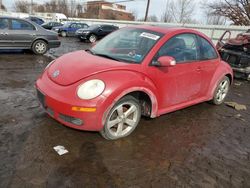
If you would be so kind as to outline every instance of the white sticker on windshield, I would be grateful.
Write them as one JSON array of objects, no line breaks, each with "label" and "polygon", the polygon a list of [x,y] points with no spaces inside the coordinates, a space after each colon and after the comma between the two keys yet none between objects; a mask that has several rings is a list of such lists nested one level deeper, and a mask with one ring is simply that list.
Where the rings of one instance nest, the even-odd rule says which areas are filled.
[{"label": "white sticker on windshield", "polygon": [[148,38],[153,40],[157,40],[161,37],[150,33],[144,32],[139,35],[142,37]]}]

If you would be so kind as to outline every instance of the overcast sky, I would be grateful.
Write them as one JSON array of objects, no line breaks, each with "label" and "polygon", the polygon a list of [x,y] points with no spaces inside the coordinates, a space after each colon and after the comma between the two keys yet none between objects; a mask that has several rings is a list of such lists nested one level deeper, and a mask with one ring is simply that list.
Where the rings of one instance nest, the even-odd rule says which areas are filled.
[{"label": "overcast sky", "polygon": [[[137,13],[138,18],[143,18],[145,13],[147,0],[136,0],[133,2],[120,3],[126,5],[128,11],[136,11]],[[149,15],[156,15],[159,19],[163,13],[166,6],[166,0],[151,0],[150,8],[149,11]],[[200,9],[199,4],[201,3],[197,3],[201,0],[193,0],[197,2],[196,5],[198,5],[194,8],[196,9],[194,17],[195,15],[196,19],[198,17],[202,17],[202,12]],[[3,4],[7,7],[8,10],[13,10],[13,2],[16,0],[3,0]],[[33,0],[33,2],[39,3],[44,2],[46,2],[46,0]],[[78,2],[82,3],[88,1],[86,0],[76,0],[76,2]],[[118,1],[120,0],[111,0],[111,2]],[[210,1],[212,0],[208,0],[206,1]],[[199,19],[200,21],[203,19]]]}]

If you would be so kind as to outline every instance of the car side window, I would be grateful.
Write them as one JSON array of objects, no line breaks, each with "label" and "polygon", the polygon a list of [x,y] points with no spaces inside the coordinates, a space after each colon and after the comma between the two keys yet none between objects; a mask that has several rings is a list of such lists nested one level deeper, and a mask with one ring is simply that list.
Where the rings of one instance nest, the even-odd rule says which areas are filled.
[{"label": "car side window", "polygon": [[156,56],[157,56],[157,59],[162,56],[170,56],[174,58],[175,58],[176,62],[179,63],[192,61],[196,61],[200,59],[200,55],[198,43],[197,38],[195,34],[179,34],[181,35],[177,35],[168,40],[161,48],[158,52]]},{"label": "car side window", "polygon": [[214,48],[207,40],[202,37],[199,37],[199,38],[201,45],[200,44],[201,58],[203,60],[207,60],[214,59],[218,58],[218,56]]},{"label": "car side window", "polygon": [[35,30],[35,27],[31,24],[25,21],[21,20],[12,19],[11,22],[11,29],[14,30]]},{"label": "car side window", "polygon": [[102,26],[101,28],[103,29],[101,30],[108,31],[110,30],[110,27],[108,26]]},{"label": "car side window", "polygon": [[84,25],[79,23],[78,25],[77,23],[77,28],[83,28],[84,26]]},{"label": "car side window", "polygon": [[1,18],[0,21],[0,30],[4,30],[5,28],[5,30],[9,28],[9,24],[8,19],[4,18]]},{"label": "car side window", "polygon": [[69,27],[73,28],[77,28],[77,24],[71,24],[71,26]]}]

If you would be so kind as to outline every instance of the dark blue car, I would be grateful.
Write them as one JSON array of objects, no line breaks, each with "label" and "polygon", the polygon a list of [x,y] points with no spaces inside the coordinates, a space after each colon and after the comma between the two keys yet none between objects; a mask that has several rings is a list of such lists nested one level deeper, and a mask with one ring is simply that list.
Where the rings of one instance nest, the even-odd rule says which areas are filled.
[{"label": "dark blue car", "polygon": [[75,36],[75,32],[79,29],[84,28],[88,28],[89,26],[87,24],[83,23],[79,23],[73,22],[75,23],[67,23],[62,26],[57,27],[53,27],[52,30],[56,32],[61,36],[64,37],[71,36]]}]

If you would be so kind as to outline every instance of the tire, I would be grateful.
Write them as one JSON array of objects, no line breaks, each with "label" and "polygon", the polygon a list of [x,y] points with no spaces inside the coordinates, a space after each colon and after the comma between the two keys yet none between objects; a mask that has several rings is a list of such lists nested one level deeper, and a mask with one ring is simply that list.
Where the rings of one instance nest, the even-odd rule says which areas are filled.
[{"label": "tire", "polygon": [[100,133],[105,139],[110,140],[116,140],[127,136],[131,134],[137,126],[140,120],[141,116],[141,107],[138,100],[131,96],[126,96],[118,101],[113,107],[110,111],[105,122],[105,124],[103,128],[100,132]]},{"label": "tire", "polygon": [[92,33],[89,37],[89,42],[92,43],[96,42],[97,40],[97,36],[93,34]]},{"label": "tire", "polygon": [[35,54],[40,55],[41,55],[45,54],[48,50],[48,44],[43,40],[39,40],[35,41],[32,45],[32,50]]},{"label": "tire", "polygon": [[61,31],[60,34],[62,37],[67,37],[67,33],[65,31]]},{"label": "tire", "polygon": [[228,77],[226,76],[223,77],[223,78],[218,84],[216,88],[214,93],[213,98],[211,101],[212,104],[219,105],[223,103],[228,93],[230,85],[230,81]]}]

